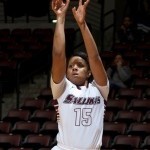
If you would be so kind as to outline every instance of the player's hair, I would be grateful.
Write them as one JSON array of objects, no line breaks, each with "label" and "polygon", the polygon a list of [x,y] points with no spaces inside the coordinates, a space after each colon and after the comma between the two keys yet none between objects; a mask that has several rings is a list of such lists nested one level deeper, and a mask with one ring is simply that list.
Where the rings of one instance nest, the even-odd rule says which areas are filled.
[{"label": "player's hair", "polygon": [[88,57],[86,53],[81,51],[75,51],[72,55],[71,57],[78,56],[85,60],[86,63],[89,69],[90,69]]},{"label": "player's hair", "polygon": [[[78,56],[85,60],[85,61],[87,65],[89,70],[90,70],[90,67],[87,53],[83,52],[85,51],[79,51],[78,50],[74,51],[74,52],[69,59],[75,56]],[[93,79],[93,78],[92,73],[88,80],[90,83]]]}]

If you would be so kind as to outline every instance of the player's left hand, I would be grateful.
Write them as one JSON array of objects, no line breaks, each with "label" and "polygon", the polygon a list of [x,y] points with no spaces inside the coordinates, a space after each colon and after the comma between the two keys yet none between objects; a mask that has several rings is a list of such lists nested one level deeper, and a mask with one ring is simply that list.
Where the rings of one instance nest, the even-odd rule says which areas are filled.
[{"label": "player's left hand", "polygon": [[66,0],[66,2],[65,2],[62,0],[52,0],[52,10],[58,15],[64,14],[66,11],[69,5],[70,1],[71,0]]},{"label": "player's left hand", "polygon": [[72,10],[74,17],[76,20],[78,24],[80,24],[84,23],[86,14],[86,9],[90,1],[91,0],[85,0],[87,1],[81,0],[79,0],[79,4],[77,10],[76,7],[73,7]]}]

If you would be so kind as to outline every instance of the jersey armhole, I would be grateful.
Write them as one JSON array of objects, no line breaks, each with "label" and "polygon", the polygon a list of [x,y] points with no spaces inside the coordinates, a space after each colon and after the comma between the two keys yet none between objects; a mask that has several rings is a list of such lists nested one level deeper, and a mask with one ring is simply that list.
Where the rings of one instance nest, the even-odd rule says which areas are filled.
[{"label": "jersey armhole", "polygon": [[66,78],[65,76],[61,82],[57,84],[53,81],[52,77],[51,76],[51,80],[50,84],[51,82],[51,86],[53,97],[54,99],[58,99],[63,93],[65,89],[66,83]]},{"label": "jersey armhole", "polygon": [[107,78],[107,85],[105,86],[99,86],[95,81],[94,79],[93,81],[95,85],[96,85],[99,90],[105,101],[107,101],[109,92],[109,80]]}]

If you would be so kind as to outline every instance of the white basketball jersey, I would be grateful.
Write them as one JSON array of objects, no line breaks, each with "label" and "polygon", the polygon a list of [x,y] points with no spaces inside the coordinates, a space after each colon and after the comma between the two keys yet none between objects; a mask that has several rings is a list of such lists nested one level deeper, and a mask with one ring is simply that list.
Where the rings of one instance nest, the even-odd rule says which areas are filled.
[{"label": "white basketball jersey", "polygon": [[65,92],[57,99],[58,103],[58,113],[59,115],[58,120],[58,124],[59,132],[57,136],[58,146],[63,149],[68,150],[94,150],[99,149],[102,143],[103,125],[104,114],[105,108],[104,99],[101,94],[100,91],[94,82],[90,83],[89,83],[88,87],[82,86],[79,88],[66,79],[67,85],[65,89]]}]

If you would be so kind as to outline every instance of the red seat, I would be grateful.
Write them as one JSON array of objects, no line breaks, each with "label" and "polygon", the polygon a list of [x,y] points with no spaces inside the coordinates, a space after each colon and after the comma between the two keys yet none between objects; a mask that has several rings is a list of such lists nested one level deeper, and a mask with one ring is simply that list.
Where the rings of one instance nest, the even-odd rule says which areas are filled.
[{"label": "red seat", "polygon": [[149,135],[145,137],[144,141],[141,145],[142,150],[143,149],[147,149],[146,150],[150,149],[150,135]]},{"label": "red seat", "polygon": [[20,121],[28,121],[29,118],[31,114],[29,110],[16,109],[13,109],[9,110],[8,114],[1,120],[9,122],[10,122],[13,126],[15,122]]},{"label": "red seat", "polygon": [[106,107],[107,112],[109,110],[116,112],[118,112],[120,110],[125,110],[127,106],[127,100],[125,99],[108,99]]},{"label": "red seat", "polygon": [[140,78],[142,78],[144,75],[144,71],[141,69],[137,69],[135,68],[134,70],[134,68],[131,70],[132,72],[133,79]]},{"label": "red seat", "polygon": [[112,140],[110,135],[103,135],[102,140],[102,144],[101,149],[107,148],[106,149],[110,148],[111,140]]},{"label": "red seat", "polygon": [[113,121],[115,114],[113,111],[106,110],[104,116],[104,120],[105,122],[109,122]]},{"label": "red seat", "polygon": [[150,111],[147,111],[143,117],[142,120],[144,122],[150,123]]},{"label": "red seat", "polygon": [[10,122],[8,122],[0,121],[0,133],[9,133],[11,130],[12,126]]},{"label": "red seat", "polygon": [[150,61],[148,60],[136,60],[134,66],[133,67],[137,69],[141,69],[145,70],[149,69],[150,65]]},{"label": "red seat", "polygon": [[134,136],[122,135],[119,135],[115,136],[115,137],[113,141],[113,144],[111,146],[112,149],[127,150],[129,150],[130,148],[130,150],[135,148],[139,148],[141,141],[141,140],[140,136]]},{"label": "red seat", "polygon": [[104,122],[104,135],[111,135],[113,137],[119,134],[120,135],[121,135],[125,134],[127,127],[126,123],[122,123],[110,122]]},{"label": "red seat", "polygon": [[53,34],[53,29],[49,28],[35,28],[34,30],[33,28],[32,35],[32,36],[36,38],[41,42],[44,40],[42,39],[46,39],[45,38],[53,36],[54,32]]},{"label": "red seat", "polygon": [[127,50],[131,49],[131,44],[123,43],[124,44],[120,43],[115,43],[115,44],[113,48],[116,53],[119,53],[117,52],[121,53],[125,52]]},{"label": "red seat", "polygon": [[29,38],[31,35],[31,29],[29,28],[16,28],[12,30],[11,33],[11,37],[15,38],[15,40],[19,43],[20,43],[22,38]]},{"label": "red seat", "polygon": [[101,57],[105,64],[105,68],[109,68],[108,67],[111,63],[115,56],[115,53],[113,51],[105,50],[106,51],[102,51],[101,56]]},{"label": "red seat", "polygon": [[114,121],[119,122],[123,122],[128,124],[128,125],[133,122],[140,122],[142,118],[142,114],[143,115],[141,111],[132,111],[126,110],[122,110],[118,112],[114,119]]},{"label": "red seat", "polygon": [[134,79],[133,87],[136,88],[142,88],[144,90],[149,87],[150,87],[150,79],[146,78],[138,78]]},{"label": "red seat", "polygon": [[150,98],[150,88],[147,88],[144,93],[143,95],[145,99],[146,97],[146,99]]},{"label": "red seat", "polygon": [[128,129],[127,134],[132,135],[140,135],[143,139],[147,136],[150,135],[150,123],[144,123],[140,122],[142,123],[131,123]]},{"label": "red seat", "polygon": [[116,97],[120,98],[124,98],[130,100],[134,98],[141,98],[142,96],[142,92],[143,92],[141,88],[120,88],[118,92],[118,96]]},{"label": "red seat", "polygon": [[47,121],[44,123],[43,124],[39,132],[41,134],[46,135],[50,135],[53,139],[54,140],[58,132],[58,126],[57,122]]},{"label": "red seat", "polygon": [[36,110],[33,114],[30,119],[30,121],[34,121],[38,122],[42,125],[45,121],[50,121],[55,122],[56,120],[56,111],[54,110],[50,110],[46,109],[48,110]]},{"label": "red seat", "polygon": [[45,99],[48,104],[53,98],[50,86],[49,88],[45,88],[41,89],[40,94],[39,92],[38,98],[43,99]]},{"label": "red seat", "polygon": [[8,28],[2,28],[4,29],[0,29],[0,37],[9,37],[10,35],[10,29]]},{"label": "red seat", "polygon": [[40,148],[48,148],[49,147],[50,148],[51,143],[52,145],[52,138],[48,135],[41,135],[29,134],[31,135],[27,135],[22,145],[23,147],[28,148],[33,148],[38,150]]},{"label": "red seat", "polygon": [[37,122],[23,121],[19,121],[15,123],[13,129],[12,127],[12,131],[10,131],[14,134],[18,134],[22,135],[23,138],[29,134],[38,134],[40,128],[40,124]]},{"label": "red seat", "polygon": [[135,51],[127,50],[124,54],[125,59],[129,61],[129,62],[132,67],[132,64],[136,62],[137,60],[140,61],[138,60],[143,60],[144,56],[142,55],[144,55],[142,51]]},{"label": "red seat", "polygon": [[132,99],[129,105],[128,106],[128,110],[134,110],[143,112],[144,115],[149,109],[150,111],[150,99]]},{"label": "red seat", "polygon": [[35,110],[39,109],[42,110],[45,108],[46,104],[46,103],[45,99],[37,99],[30,97],[26,97],[28,98],[25,98],[23,103],[21,107],[19,108],[26,110],[30,110],[32,114]]},{"label": "red seat", "polygon": [[21,145],[21,141],[22,141],[21,135],[6,134],[0,134],[0,147],[6,149],[7,149],[11,147],[17,147]]}]

